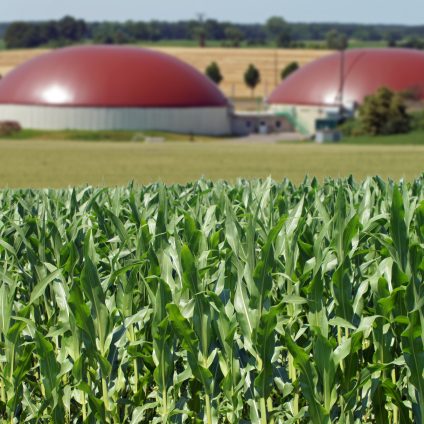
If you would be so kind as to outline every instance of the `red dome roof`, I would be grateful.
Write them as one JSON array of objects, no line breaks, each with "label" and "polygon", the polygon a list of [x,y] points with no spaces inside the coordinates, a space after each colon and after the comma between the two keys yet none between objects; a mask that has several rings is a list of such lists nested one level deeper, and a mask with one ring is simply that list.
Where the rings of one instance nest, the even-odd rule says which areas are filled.
[{"label": "red dome roof", "polygon": [[[367,95],[374,93],[378,88],[385,86],[395,91],[412,90],[419,98],[424,99],[424,53],[418,50],[406,49],[354,49],[345,52],[343,104],[361,103]],[[310,63],[301,68],[281,83],[268,99],[268,103],[273,104],[336,105],[340,84],[340,53],[335,53]]]},{"label": "red dome roof", "polygon": [[132,47],[104,46],[80,46],[59,49],[30,60],[9,73],[0,81],[0,103],[7,104],[113,107],[218,107],[228,105],[227,100],[214,83],[191,66],[171,56],[151,50]]}]

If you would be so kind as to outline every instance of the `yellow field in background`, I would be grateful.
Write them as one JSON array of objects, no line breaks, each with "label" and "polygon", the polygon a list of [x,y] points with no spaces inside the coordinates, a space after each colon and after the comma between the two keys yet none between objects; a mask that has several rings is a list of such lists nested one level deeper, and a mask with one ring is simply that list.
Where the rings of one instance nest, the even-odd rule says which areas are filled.
[{"label": "yellow field in background", "polygon": [[[281,70],[292,61],[297,61],[301,66],[331,52],[324,50],[286,49],[248,49],[226,48],[202,48],[158,47],[156,50],[173,55],[195,67],[203,73],[208,64],[213,61],[217,62],[224,77],[221,88],[227,96],[232,98],[249,97],[251,93],[244,83],[243,76],[246,69],[251,62],[261,71],[261,82],[256,90],[255,95],[261,97],[265,97],[271,93],[275,85],[279,83]],[[0,51],[0,74],[4,75],[18,65],[31,58],[48,51],[44,49],[28,49],[22,50]]]},{"label": "yellow field in background", "polygon": [[159,50],[177,57],[194,66],[202,72],[204,72],[209,63],[213,61],[217,62],[220,68],[224,78],[221,87],[225,94],[232,98],[249,97],[251,94],[250,90],[245,86],[243,77],[245,71],[249,64],[253,64],[260,70],[261,76],[261,82],[258,86],[255,93],[258,96],[263,97],[269,95],[271,92],[280,81],[280,74],[282,69],[289,63],[296,60],[301,66],[329,53],[328,51],[319,50],[289,49],[246,49],[212,48],[203,49],[199,48],[160,48]]},{"label": "yellow field in background", "polygon": [[0,51],[0,75],[4,76],[8,72],[17,66],[26,61],[34,57],[49,51],[50,50],[44,49],[21,49],[17,50],[4,50]]}]

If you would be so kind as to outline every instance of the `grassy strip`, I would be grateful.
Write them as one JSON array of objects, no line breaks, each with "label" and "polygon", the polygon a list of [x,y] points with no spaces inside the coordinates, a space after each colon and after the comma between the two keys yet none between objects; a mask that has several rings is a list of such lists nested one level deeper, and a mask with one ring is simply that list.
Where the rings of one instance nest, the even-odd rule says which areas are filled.
[{"label": "grassy strip", "polygon": [[211,141],[220,138],[218,137],[171,133],[158,131],[137,131],[113,130],[107,131],[73,130],[53,131],[41,130],[25,129],[11,135],[0,136],[0,139],[17,140],[29,140],[33,139],[42,140],[58,140],[81,141],[147,141],[145,139],[154,138],[163,139],[163,141]]},{"label": "grassy strip", "polygon": [[341,142],[344,144],[367,145],[424,145],[424,131],[420,130],[416,130],[406,134],[402,134],[383,136],[355,136],[347,137],[343,138]]},{"label": "grassy strip", "polygon": [[[54,131],[25,129],[16,134],[0,136],[0,139],[15,140],[57,140],[80,141],[146,141],[146,139],[153,138],[163,139],[163,141],[218,141],[229,137],[205,136],[172,133],[159,131],[112,131],[65,130],[61,131]],[[340,144],[367,145],[424,145],[424,130],[418,130],[405,134],[401,134],[385,136],[352,136],[343,138]]]},{"label": "grassy strip", "polygon": [[[170,47],[193,48],[198,48],[199,44],[197,40],[193,39],[164,39],[156,41],[136,41],[130,44],[142,47]],[[349,42],[349,48],[370,48],[387,47],[387,41],[367,41],[351,39]],[[293,48],[300,49],[327,49],[327,45],[325,40],[299,40],[302,46],[297,45]],[[259,43],[251,43],[243,40],[238,47],[247,49],[254,48],[274,49],[276,47],[274,43],[268,42],[263,44]],[[206,48],[219,48],[232,47],[225,44],[225,41],[219,40],[206,40]],[[54,48],[59,47],[56,42],[51,42],[36,48]],[[89,38],[78,43],[79,44],[94,44],[95,42]],[[6,49],[4,41],[1,37],[0,40],[0,50]]]}]

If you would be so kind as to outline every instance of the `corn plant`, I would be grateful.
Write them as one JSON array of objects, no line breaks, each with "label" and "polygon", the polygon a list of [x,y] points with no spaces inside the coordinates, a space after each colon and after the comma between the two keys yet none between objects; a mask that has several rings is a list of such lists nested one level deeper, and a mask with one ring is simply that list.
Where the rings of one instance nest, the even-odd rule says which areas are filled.
[{"label": "corn plant", "polygon": [[288,181],[239,181],[235,184],[202,180],[184,185],[165,186],[160,184],[109,189],[88,187],[62,190],[0,190],[0,413],[2,422],[113,423],[347,423],[424,423],[424,176],[411,183],[384,181],[377,177],[358,183],[352,179],[319,181],[307,179],[297,187]]}]

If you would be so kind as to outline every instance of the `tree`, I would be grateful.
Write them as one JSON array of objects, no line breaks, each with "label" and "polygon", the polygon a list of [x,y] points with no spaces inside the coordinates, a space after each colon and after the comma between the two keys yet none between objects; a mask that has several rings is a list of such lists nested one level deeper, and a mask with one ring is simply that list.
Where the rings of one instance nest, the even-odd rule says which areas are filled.
[{"label": "tree", "polygon": [[396,47],[398,42],[401,41],[401,38],[398,32],[390,31],[385,35],[385,39],[388,47]]},{"label": "tree", "polygon": [[364,102],[359,110],[359,117],[363,133],[374,135],[382,135],[404,133],[410,131],[411,117],[408,115],[404,101],[400,94],[396,93],[385,87],[381,87],[375,94],[366,97]]},{"label": "tree", "polygon": [[255,88],[259,84],[260,80],[260,71],[252,64],[250,64],[245,72],[244,77],[245,84],[250,88],[252,93],[252,97],[253,97]]},{"label": "tree", "polygon": [[59,39],[59,33],[56,21],[46,21],[48,22],[44,22],[37,25],[39,37],[42,44],[46,44],[51,43]]},{"label": "tree", "polygon": [[115,27],[110,23],[101,23],[94,29],[93,34],[93,39],[96,43],[107,44],[114,44],[114,39]]},{"label": "tree", "polygon": [[287,31],[282,32],[279,34],[278,35],[276,41],[277,47],[291,47],[292,43],[291,34],[291,32],[288,28]]},{"label": "tree", "polygon": [[206,69],[205,74],[213,81],[218,85],[220,84],[220,83],[223,79],[220,69],[217,63],[216,62],[212,62]]},{"label": "tree", "polygon": [[60,37],[65,40],[72,41],[79,41],[83,39],[86,35],[87,31],[87,26],[84,20],[77,20],[70,16],[66,16],[57,22],[57,26],[59,33]]},{"label": "tree", "polygon": [[207,19],[204,24],[205,26],[206,32],[211,39],[221,41],[225,39],[225,29],[223,25],[223,24],[216,20],[212,19]]},{"label": "tree", "polygon": [[202,25],[197,25],[192,29],[193,38],[198,41],[199,48],[200,47],[205,47],[206,43],[206,30],[204,26]]},{"label": "tree", "polygon": [[114,34],[113,39],[113,43],[116,44],[128,44],[132,42],[133,41],[129,35],[125,32],[121,30],[117,30]]},{"label": "tree", "polygon": [[275,42],[278,47],[289,47],[291,43],[291,30],[289,26],[285,20],[281,17],[274,16],[268,19],[266,23],[266,28],[270,39]]},{"label": "tree", "polygon": [[346,49],[348,46],[348,39],[346,35],[336,30],[330,30],[326,35],[326,42],[328,49],[334,50],[338,50],[342,51]]},{"label": "tree", "polygon": [[39,35],[39,32],[34,24],[25,22],[14,22],[8,26],[5,32],[4,39],[5,44],[7,48],[26,48],[35,47],[39,46],[42,42]]},{"label": "tree", "polygon": [[287,78],[290,75],[299,69],[299,65],[298,62],[291,62],[282,70],[281,75],[281,79],[283,80]]},{"label": "tree", "polygon": [[159,22],[155,21],[151,21],[148,25],[149,40],[152,41],[158,41],[162,39],[163,38],[163,34],[162,34]]},{"label": "tree", "polygon": [[149,35],[150,37],[148,24],[144,22],[133,22],[129,21],[126,25],[128,29],[128,33],[133,39],[138,40],[149,40]]},{"label": "tree", "polygon": [[424,41],[422,38],[414,37],[409,37],[404,41],[398,44],[399,47],[405,48],[424,49]]},{"label": "tree", "polygon": [[229,46],[234,47],[239,47],[241,42],[243,39],[243,33],[240,29],[235,26],[231,25],[232,26],[227,26],[224,31],[225,33],[225,37],[228,42]]}]

